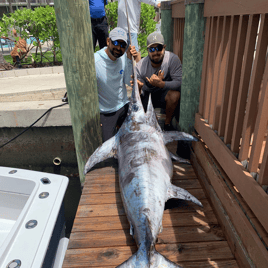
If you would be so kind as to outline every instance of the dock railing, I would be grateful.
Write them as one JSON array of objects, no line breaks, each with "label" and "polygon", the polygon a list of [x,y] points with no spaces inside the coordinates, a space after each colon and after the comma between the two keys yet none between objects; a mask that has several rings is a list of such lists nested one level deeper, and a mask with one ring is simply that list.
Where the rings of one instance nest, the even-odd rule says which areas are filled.
[{"label": "dock railing", "polygon": [[199,109],[199,113],[196,116],[195,127],[215,157],[241,194],[249,206],[262,224],[266,231],[268,231],[268,213],[262,213],[268,209],[268,197],[261,187],[268,185],[268,144],[266,144],[268,112],[268,64],[266,64],[268,39],[268,6],[267,1],[260,0],[256,1],[245,1],[242,6],[235,1],[228,1],[228,6],[221,1],[205,0],[204,15],[207,19],[206,24],[206,30]]},{"label": "dock railing", "polygon": [[172,17],[174,20],[174,25],[173,30],[174,28],[173,39],[173,53],[175,53],[180,59],[182,63],[183,57],[183,44],[184,36],[185,16],[185,9],[184,0],[176,0],[178,1],[171,2],[172,8]]},{"label": "dock railing", "polygon": [[[201,83],[200,88],[199,109],[195,116],[195,129],[209,150],[232,182],[237,192],[239,192],[266,232],[268,232],[268,197],[267,193],[268,183],[268,149],[267,136],[268,114],[268,65],[267,60],[268,34],[268,2],[264,0],[248,1],[242,1],[230,0],[226,1],[216,0],[204,0],[204,16],[206,20],[206,24]],[[174,20],[174,52],[182,58],[184,22],[184,1],[173,1],[172,6],[172,16]]]}]

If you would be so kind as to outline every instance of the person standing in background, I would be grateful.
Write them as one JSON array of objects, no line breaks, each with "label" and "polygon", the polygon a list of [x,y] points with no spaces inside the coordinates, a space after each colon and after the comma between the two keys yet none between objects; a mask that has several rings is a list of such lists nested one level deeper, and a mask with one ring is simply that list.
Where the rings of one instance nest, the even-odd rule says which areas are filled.
[{"label": "person standing in background", "polygon": [[[137,40],[139,30],[140,22],[141,6],[141,2],[152,5],[158,8],[160,8],[161,4],[161,0],[118,0],[118,21],[117,26],[123,28],[128,34],[128,40],[130,40],[128,30],[127,16],[125,3],[127,2],[127,8],[129,21],[130,31],[132,41],[132,45],[134,45],[136,49],[137,52],[139,52],[138,39]],[[141,55],[142,54],[138,53],[137,62],[141,59]]]},{"label": "person standing in background", "polygon": [[91,20],[92,32],[93,40],[94,52],[98,40],[99,44],[100,49],[101,49],[107,45],[106,41],[108,36],[108,25],[105,10],[105,5],[107,5],[107,0],[89,0],[90,12]]}]

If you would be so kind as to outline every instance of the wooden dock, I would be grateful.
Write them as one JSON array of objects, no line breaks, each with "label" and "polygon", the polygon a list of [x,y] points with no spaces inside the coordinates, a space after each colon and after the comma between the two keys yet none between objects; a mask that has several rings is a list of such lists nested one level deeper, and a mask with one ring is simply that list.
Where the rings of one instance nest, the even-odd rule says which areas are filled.
[{"label": "wooden dock", "polygon": [[[117,167],[117,161],[113,162],[101,168],[96,169],[90,172],[87,176],[77,212],[63,266],[64,268],[71,267],[87,268],[90,267],[106,268],[115,267],[128,259],[131,255],[137,251],[137,247],[134,240],[129,233],[129,224],[126,217],[120,195]],[[167,202],[163,220],[163,232],[159,235],[156,247],[158,251],[169,259],[185,268],[209,268],[213,267],[222,268],[235,268],[239,267],[230,249],[210,204],[191,165],[181,164],[174,162],[174,169],[173,184],[178,186],[187,190],[201,201],[204,207],[201,208],[194,204],[179,200],[172,200]]]}]

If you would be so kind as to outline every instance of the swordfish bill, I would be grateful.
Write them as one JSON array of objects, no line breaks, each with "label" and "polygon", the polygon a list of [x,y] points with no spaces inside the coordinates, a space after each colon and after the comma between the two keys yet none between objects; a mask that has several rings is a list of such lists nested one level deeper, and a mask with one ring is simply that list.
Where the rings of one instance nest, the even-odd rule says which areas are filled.
[{"label": "swordfish bill", "polygon": [[190,201],[202,207],[202,203],[198,200],[187,191],[171,184],[171,179],[173,172],[173,167],[170,155],[165,145],[169,142],[176,140],[197,141],[197,139],[189,134],[175,131],[163,132],[159,125],[155,114],[150,96],[146,114],[142,105],[138,88],[136,72],[134,67],[134,86],[127,116],[123,124],[115,136],[102,144],[91,156],[86,163],[84,171],[85,174],[96,164],[108,158],[113,157],[118,158],[119,170],[119,180],[121,196],[126,214],[130,225],[130,233],[134,238],[138,247],[138,251],[122,264],[116,267],[121,268],[173,268],[180,266],[172,262],[156,251],[155,246],[158,234],[162,229],[162,221],[165,203],[168,199],[175,198]]}]

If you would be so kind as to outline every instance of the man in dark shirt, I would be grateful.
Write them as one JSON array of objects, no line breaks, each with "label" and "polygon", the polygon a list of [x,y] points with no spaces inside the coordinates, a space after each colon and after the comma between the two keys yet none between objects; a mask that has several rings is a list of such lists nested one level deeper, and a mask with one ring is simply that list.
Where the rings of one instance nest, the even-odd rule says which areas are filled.
[{"label": "man in dark shirt", "polygon": [[147,41],[148,56],[139,61],[136,66],[139,89],[141,90],[141,97],[144,109],[146,111],[150,93],[152,97],[152,101],[154,108],[162,108],[166,110],[166,116],[164,130],[168,131],[175,130],[171,125],[171,121],[180,98],[180,94],[182,77],[182,67],[181,62],[177,55],[171,52],[165,50],[164,38],[160,32],[153,32],[148,36]]},{"label": "man in dark shirt", "polygon": [[107,5],[107,0],[89,0],[90,11],[91,19],[92,30],[93,40],[94,52],[98,40],[100,48],[101,49],[107,45],[106,40],[108,36],[108,25],[106,16],[105,11],[105,5]]}]

